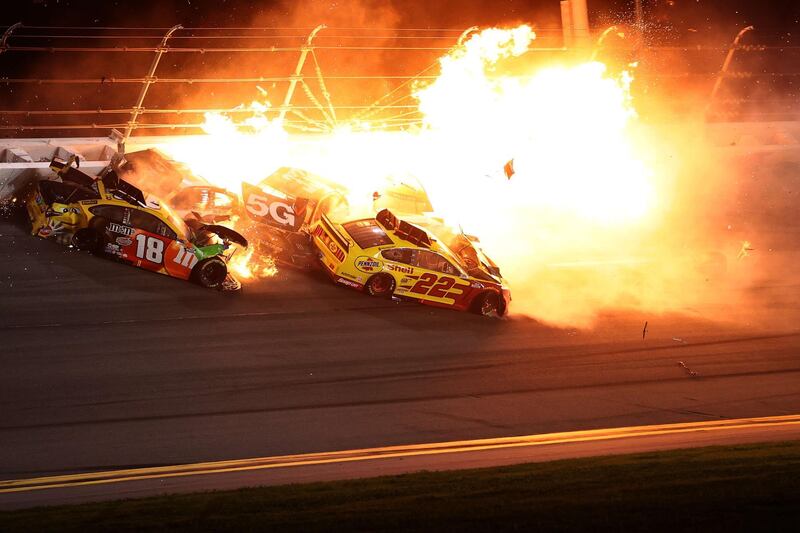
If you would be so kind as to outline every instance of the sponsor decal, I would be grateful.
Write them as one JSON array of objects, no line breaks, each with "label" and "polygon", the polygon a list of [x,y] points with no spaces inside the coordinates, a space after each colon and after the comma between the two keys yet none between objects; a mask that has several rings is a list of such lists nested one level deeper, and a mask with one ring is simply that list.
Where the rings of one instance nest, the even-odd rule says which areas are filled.
[{"label": "sponsor decal", "polygon": [[378,271],[382,268],[382,262],[370,257],[366,256],[358,256],[355,261],[355,265],[358,270],[365,273],[372,273]]},{"label": "sponsor decal", "polygon": [[341,274],[346,277],[353,279],[357,279],[356,278],[355,276],[351,274],[346,272],[342,272]]},{"label": "sponsor decal", "polygon": [[98,201],[96,200],[87,200],[79,202],[83,205],[94,205],[98,203]]},{"label": "sponsor decal", "polygon": [[132,236],[135,232],[133,228],[115,223],[111,222],[107,226],[108,231],[119,234],[124,235],[128,237]]},{"label": "sponsor decal", "polygon": [[413,268],[409,266],[398,265],[394,264],[387,264],[385,267],[386,270],[408,274],[413,274]]},{"label": "sponsor decal", "polygon": [[336,281],[341,284],[355,288],[359,288],[362,286],[361,285],[352,281],[339,277]]},{"label": "sponsor decal", "polygon": [[125,247],[131,245],[133,241],[130,238],[126,237],[116,237],[115,242],[119,245]]},{"label": "sponsor decal", "polygon": [[243,182],[243,197],[246,210],[250,217],[274,226],[286,228],[296,231],[302,226],[305,216],[308,200],[303,198],[285,199],[265,193],[260,189]]},{"label": "sponsor decal", "polygon": [[321,226],[316,226],[313,231],[313,236],[319,239],[325,246],[336,258],[339,262],[343,262],[345,259],[345,254],[338,246],[329,235],[325,232]]}]

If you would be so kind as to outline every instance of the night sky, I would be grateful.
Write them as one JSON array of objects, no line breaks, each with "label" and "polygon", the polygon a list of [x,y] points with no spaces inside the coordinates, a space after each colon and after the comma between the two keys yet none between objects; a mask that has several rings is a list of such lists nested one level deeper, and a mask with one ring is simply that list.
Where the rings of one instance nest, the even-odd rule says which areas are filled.
[{"label": "night sky", "polygon": [[[204,48],[239,46],[300,46],[309,29],[322,23],[342,31],[325,30],[315,41],[317,55],[326,76],[380,76],[416,74],[437,58],[439,51],[393,52],[376,49],[368,53],[346,53],[343,45],[435,46],[450,47],[459,32],[438,32],[437,40],[408,41],[401,32],[372,30],[402,28],[449,28],[461,30],[472,26],[513,25],[524,21],[535,25],[538,45],[561,47],[559,0],[391,0],[264,1],[242,0],[19,0],[2,7],[0,26],[21,22],[29,28],[17,31],[9,43],[13,46],[155,46],[163,31],[100,29],[104,27],[167,28],[179,23],[188,28],[175,36],[171,45]],[[745,25],[754,24],[757,30],[747,36],[747,43],[769,44],[775,48],[765,53],[739,55],[733,69],[758,73],[760,77],[732,80],[725,84],[725,96],[745,100],[761,114],[766,109],[780,118],[795,107],[800,56],[800,1],[728,0],[643,0],[648,44],[685,45],[687,52],[670,56],[669,51],[640,62],[635,89],[652,96],[659,89],[676,113],[691,113],[705,105],[694,96],[706,96],[733,36]],[[25,110],[125,109],[135,102],[141,85],[108,81],[145,74],[152,60],[152,53],[27,52],[18,50],[0,55],[0,77],[30,79],[87,78],[98,81],[88,84],[3,83],[0,87],[2,109]],[[156,74],[163,78],[223,78],[287,76],[297,62],[297,53],[225,53],[167,54]],[[269,92],[271,102],[281,102],[287,84],[239,83],[157,83],[148,91],[147,108],[229,108],[258,97],[260,88]],[[366,105],[401,82],[388,79],[328,81],[328,87],[337,105]],[[596,30],[618,22],[633,22],[634,0],[588,0],[592,25]],[[0,116],[0,126],[81,123],[114,123],[127,119],[122,116]],[[682,93],[693,95],[691,105],[676,99],[670,76],[677,74]],[[192,30],[193,28],[290,28],[282,30]],[[697,43],[713,45],[704,54],[691,53]],[[168,118],[195,123],[199,115]],[[70,35],[69,39],[47,39],[46,34]],[[19,135],[17,130],[5,129],[0,136]],[[346,41],[347,34],[372,39]],[[207,35],[248,37],[222,40]],[[299,90],[295,100],[302,105],[305,97]],[[142,34],[156,36],[146,40],[132,38]],[[59,26],[56,31],[29,26]],[[762,73],[790,72],[773,76]],[[404,35],[427,35],[418,31]],[[345,28],[370,28],[349,31]]]},{"label": "night sky", "polygon": [[[249,26],[254,24],[264,26],[282,25],[308,17],[330,24],[369,24],[369,11],[386,11],[387,6],[392,6],[393,20],[398,27],[464,27],[504,22],[533,21],[544,27],[558,26],[559,20],[559,4],[557,0],[498,0],[490,2],[477,0],[446,0],[431,2],[416,0],[398,0],[383,2],[375,0],[279,1],[225,0],[109,0],[101,1],[79,0],[19,0],[4,4],[0,24],[6,25],[21,21],[27,25],[169,26],[180,23],[186,26]],[[668,26],[680,33],[690,28],[698,30],[726,30],[751,24],[772,32],[800,32],[800,2],[793,0],[642,0],[648,19],[662,26]],[[591,16],[596,25],[610,20],[623,20],[632,16],[634,0],[589,0]],[[354,16],[353,4],[359,5]]]}]

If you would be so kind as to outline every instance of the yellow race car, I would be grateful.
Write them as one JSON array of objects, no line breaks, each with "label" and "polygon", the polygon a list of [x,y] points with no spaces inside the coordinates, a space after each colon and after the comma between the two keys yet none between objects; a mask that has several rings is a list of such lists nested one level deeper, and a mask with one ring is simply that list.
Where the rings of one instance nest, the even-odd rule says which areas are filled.
[{"label": "yellow race car", "polygon": [[80,161],[74,158],[66,162],[52,160],[51,167],[58,179],[37,181],[25,203],[33,234],[96,253],[107,255],[141,268],[179,278],[191,280],[205,287],[231,290],[240,288],[240,283],[228,274],[227,263],[233,252],[232,243],[247,248],[247,242],[241,235],[226,227],[196,223],[191,227],[168,208],[151,198],[146,198],[141,190],[120,178],[112,168],[108,168],[96,179],[71,166]]},{"label": "yellow race car", "polygon": [[[451,232],[444,236],[444,225],[418,218],[413,224],[405,220],[400,220],[387,209],[383,209],[373,218],[357,220],[341,224],[334,223],[324,214],[311,229],[311,239],[318,251],[322,265],[336,283],[360,290],[377,297],[398,297],[411,299],[430,305],[471,311],[487,316],[503,316],[507,311],[511,296],[498,268],[477,245],[477,238]],[[437,239],[430,231],[437,227],[442,240]]]}]

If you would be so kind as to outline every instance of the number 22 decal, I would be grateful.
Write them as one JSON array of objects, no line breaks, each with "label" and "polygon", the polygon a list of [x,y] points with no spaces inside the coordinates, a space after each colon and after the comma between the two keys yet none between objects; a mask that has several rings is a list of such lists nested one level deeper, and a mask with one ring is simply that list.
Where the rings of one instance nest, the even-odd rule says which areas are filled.
[{"label": "number 22 decal", "polygon": [[145,259],[151,262],[161,264],[163,259],[164,242],[159,239],[139,233],[136,237],[137,246],[136,251],[136,256],[141,259]]},{"label": "number 22 decal", "polygon": [[409,291],[420,294],[426,294],[429,296],[439,298],[443,298],[447,296],[447,291],[455,285],[455,278],[445,277],[439,278],[435,274],[429,273],[423,273],[418,281]]}]

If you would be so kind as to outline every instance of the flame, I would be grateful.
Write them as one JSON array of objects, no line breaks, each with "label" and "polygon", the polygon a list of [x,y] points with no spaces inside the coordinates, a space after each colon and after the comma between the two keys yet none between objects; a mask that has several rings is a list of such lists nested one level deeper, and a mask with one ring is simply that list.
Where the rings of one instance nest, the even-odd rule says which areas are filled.
[{"label": "flame", "polygon": [[[315,137],[289,137],[281,121],[267,119],[268,104],[253,102],[251,118],[238,122],[223,114],[207,114],[204,126],[207,135],[164,146],[165,151],[217,185],[239,192],[241,181],[258,182],[282,165],[299,167],[343,183],[351,190],[350,202],[356,212],[374,213],[373,194],[389,178],[412,177],[420,182],[431,199],[436,215],[479,237],[488,253],[500,266],[514,293],[514,309],[557,324],[588,324],[601,309],[618,306],[663,309],[681,305],[665,287],[673,280],[639,256],[645,242],[652,240],[666,208],[665,177],[654,173],[651,154],[658,151],[638,130],[638,117],[630,94],[631,71],[615,71],[599,61],[543,66],[521,57],[535,44],[535,33],[527,24],[515,28],[483,30],[440,59],[440,75],[432,82],[415,86],[414,93],[422,117],[421,125],[393,132],[374,122],[354,121]],[[252,250],[233,260],[232,269],[250,279],[260,260]],[[514,176],[503,175],[503,164],[513,160]],[[612,265],[626,264],[624,276]],[[658,248],[655,253],[662,260],[668,253]]]},{"label": "flame", "polygon": [[239,280],[243,281],[247,281],[259,278],[266,278],[275,276],[278,270],[273,259],[267,255],[259,254],[254,259],[255,252],[255,248],[250,248],[234,255],[228,262],[228,269],[236,275]]}]

